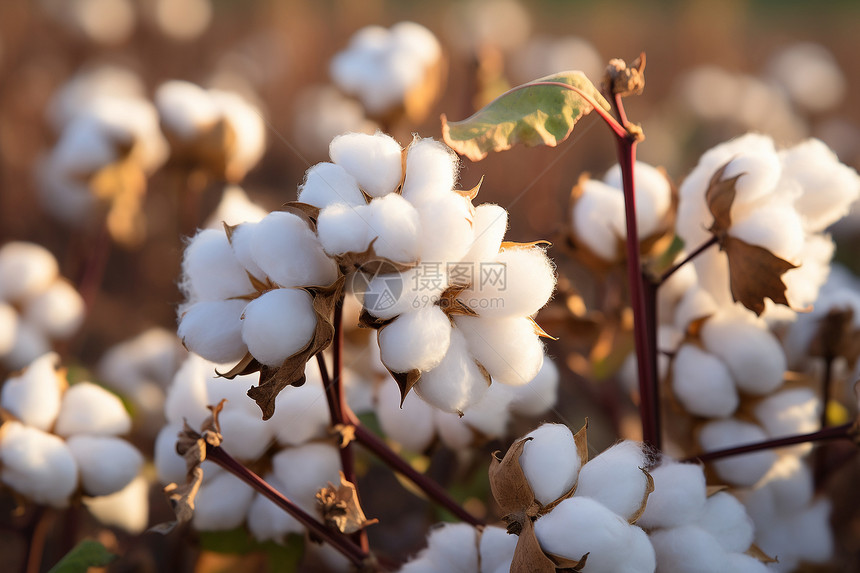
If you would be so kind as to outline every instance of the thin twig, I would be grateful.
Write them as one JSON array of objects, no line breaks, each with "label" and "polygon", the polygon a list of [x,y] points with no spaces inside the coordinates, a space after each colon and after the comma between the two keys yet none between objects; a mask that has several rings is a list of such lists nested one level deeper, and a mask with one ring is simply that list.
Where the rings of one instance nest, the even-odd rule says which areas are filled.
[{"label": "thin twig", "polygon": [[670,268],[661,275],[658,282],[658,286],[660,286],[666,282],[675,272],[698,256],[710,247],[718,243],[718,239],[716,236],[712,236],[711,238],[698,247],[681,261]]}]

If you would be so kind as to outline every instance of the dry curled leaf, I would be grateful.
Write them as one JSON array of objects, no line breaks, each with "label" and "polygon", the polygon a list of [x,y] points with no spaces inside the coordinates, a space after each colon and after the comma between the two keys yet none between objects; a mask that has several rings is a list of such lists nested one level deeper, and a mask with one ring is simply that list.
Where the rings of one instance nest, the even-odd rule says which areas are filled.
[{"label": "dry curled leaf", "polygon": [[759,546],[754,543],[750,547],[745,553],[750,556],[755,558],[761,562],[766,564],[769,563],[779,563],[778,559],[770,556],[762,550]]},{"label": "dry curled leaf", "polygon": [[523,530],[519,532],[519,536],[512,560],[510,571],[512,573],[556,573],[557,568],[555,563],[543,551],[536,536],[533,522],[529,520],[523,526]]},{"label": "dry curled leaf", "polygon": [[354,485],[345,478],[344,473],[340,472],[340,485],[334,486],[330,481],[327,487],[320,489],[315,496],[318,508],[326,526],[347,534],[355,533],[372,524],[378,523],[377,519],[367,519],[359,503],[357,491]]},{"label": "dry curled leaf", "polygon": [[637,510],[628,520],[629,524],[634,524],[642,515],[646,509],[648,498],[655,488],[653,478],[649,472],[643,468],[640,469],[646,477],[646,487],[640,506]]},{"label": "dry curled leaf", "polygon": [[503,458],[499,460],[498,451],[494,453],[489,469],[489,480],[492,493],[504,516],[509,533],[518,534],[522,531],[526,523],[536,516],[540,508],[540,504],[535,499],[534,493],[518,461],[526,443],[533,438],[524,438],[512,444]]}]

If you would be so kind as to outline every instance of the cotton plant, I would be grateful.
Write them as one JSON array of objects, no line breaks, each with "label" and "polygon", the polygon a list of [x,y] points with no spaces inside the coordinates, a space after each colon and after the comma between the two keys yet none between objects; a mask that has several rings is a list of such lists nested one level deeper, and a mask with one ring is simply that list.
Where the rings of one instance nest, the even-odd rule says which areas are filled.
[{"label": "cotton plant", "polygon": [[508,534],[503,527],[487,526],[481,529],[477,529],[467,524],[441,524],[430,532],[427,539],[427,546],[398,570],[402,573],[430,573],[438,571],[448,571],[460,573],[502,573],[510,571],[517,538]]},{"label": "cotton plant", "polygon": [[67,280],[60,275],[57,260],[49,250],[34,243],[13,240],[0,247],[0,361],[12,370],[23,368],[32,361],[51,350],[53,343],[68,339],[76,333],[84,320],[85,304],[80,294]]}]

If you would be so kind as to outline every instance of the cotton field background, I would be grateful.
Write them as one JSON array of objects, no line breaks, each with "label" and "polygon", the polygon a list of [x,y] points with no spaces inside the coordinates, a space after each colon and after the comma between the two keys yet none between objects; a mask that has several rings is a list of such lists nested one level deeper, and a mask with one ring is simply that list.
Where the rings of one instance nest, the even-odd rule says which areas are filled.
[{"label": "cotton field background", "polygon": [[860,571],[860,462],[856,456],[860,333],[860,70],[855,2],[585,2],[474,0],[460,2],[152,0],[6,0],[0,4],[0,550],[3,571],[269,571],[540,572]]}]

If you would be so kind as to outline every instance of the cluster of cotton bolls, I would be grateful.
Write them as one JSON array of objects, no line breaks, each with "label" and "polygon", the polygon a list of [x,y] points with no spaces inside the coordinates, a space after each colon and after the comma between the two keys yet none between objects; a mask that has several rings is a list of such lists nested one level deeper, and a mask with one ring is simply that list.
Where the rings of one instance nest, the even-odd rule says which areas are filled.
[{"label": "cluster of cotton bolls", "polygon": [[60,276],[56,258],[46,249],[36,244],[16,241],[7,243],[0,248],[0,360],[11,369],[21,369],[39,356],[51,350],[53,340],[66,340],[76,332],[84,319],[85,309],[84,301],[74,287]]},{"label": "cluster of cotton bolls", "polygon": [[509,535],[505,529],[497,526],[487,526],[479,530],[467,524],[449,524],[441,525],[431,531],[427,540],[428,546],[401,568],[399,573],[435,573],[441,571],[447,571],[461,573],[507,573],[510,569],[517,540],[516,536]]},{"label": "cluster of cotton bolls", "polygon": [[[624,256],[627,233],[623,190],[620,166],[616,164],[605,175],[603,181],[582,177],[571,195],[572,240],[603,261],[615,262]],[[636,193],[635,197],[636,209],[637,231],[640,242],[656,239],[666,233],[672,223],[667,219],[672,207],[672,191],[669,181],[661,171],[643,162],[636,162],[634,172]]]},{"label": "cluster of cotton bolls", "polygon": [[[414,387],[421,398],[447,412],[461,412],[483,397],[491,378],[504,384],[524,385],[535,377],[543,361],[543,347],[532,317],[550,299],[555,283],[554,270],[542,247],[502,242],[507,228],[507,212],[493,204],[471,205],[472,193],[455,191],[458,161],[448,147],[430,139],[415,139],[404,151],[394,139],[379,132],[375,135],[349,134],[334,138],[329,149],[332,163],[320,163],[309,170],[299,193],[299,201],[319,208],[318,235],[325,253],[359,267],[357,284],[362,285],[364,309],[381,323],[378,338],[383,363],[393,372],[421,375]],[[381,260],[387,261],[380,272],[379,265],[361,266]]]},{"label": "cluster of cotton bolls", "polygon": [[255,105],[236,93],[213,89],[206,90],[192,83],[178,80],[164,82],[156,91],[155,100],[161,119],[161,124],[171,144],[173,161],[179,164],[187,163],[195,168],[202,167],[218,178],[234,182],[241,180],[249,170],[255,166],[265,152],[265,125],[260,111]]},{"label": "cluster of cotton bolls", "polygon": [[[414,93],[437,88],[440,69],[442,54],[441,46],[435,36],[427,28],[412,22],[401,22],[388,29],[378,26],[368,26],[355,33],[346,49],[335,56],[330,63],[330,71],[333,82],[346,93],[357,96],[371,116],[382,116],[395,109],[410,105],[408,101]],[[436,94],[426,94],[432,99]]]},{"label": "cluster of cotton bolls", "polygon": [[140,515],[142,502],[145,525],[146,489],[133,482],[142,468],[144,457],[128,442],[118,437],[131,429],[131,419],[119,398],[95,384],[86,381],[69,385],[63,371],[58,371],[58,357],[50,352],[33,361],[22,373],[7,380],[3,385],[0,406],[13,417],[0,426],[0,481],[21,495],[35,502],[56,507],[67,507],[72,495],[79,491],[85,496],[109,496],[131,487],[131,497],[143,495],[135,505],[129,505],[128,512]]},{"label": "cluster of cotton bolls", "polygon": [[[315,514],[315,493],[329,482],[339,483],[340,458],[336,446],[323,439],[327,436],[330,420],[319,370],[311,364],[306,370],[307,381],[302,387],[288,387],[278,397],[276,414],[268,421],[261,420],[258,407],[244,395],[254,376],[237,376],[233,381],[218,377],[214,372],[221,367],[192,354],[176,374],[167,395],[165,410],[167,425],[162,428],[155,445],[155,461],[160,481],[164,483],[185,483],[186,463],[176,452],[175,444],[184,422],[197,429],[210,413],[206,407],[227,399],[219,416],[224,450],[242,462],[253,463],[270,454],[271,471],[261,477],[307,512]],[[245,523],[256,539],[282,541],[287,534],[303,532],[303,527],[290,516],[232,474],[209,462],[203,462],[204,479],[198,494],[192,525],[199,530],[230,530]]]}]

